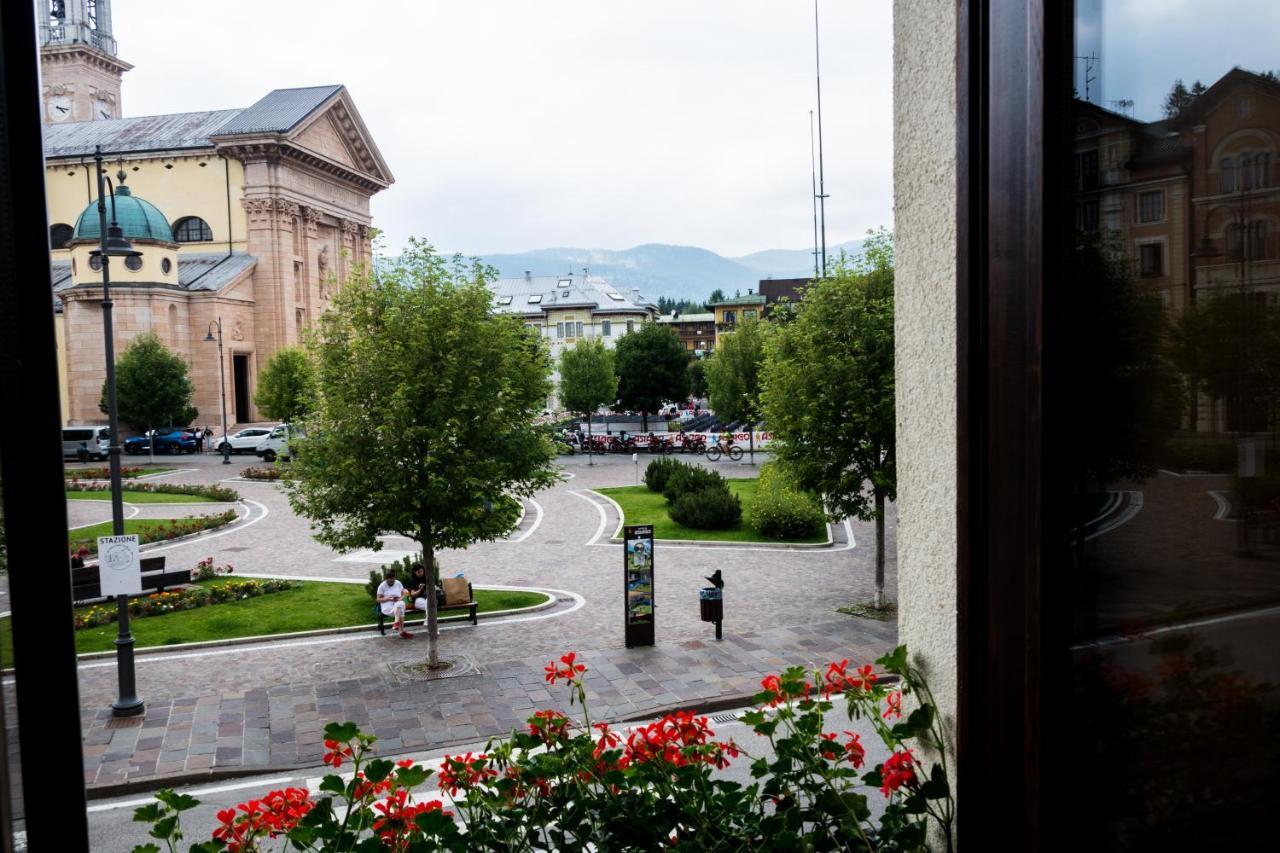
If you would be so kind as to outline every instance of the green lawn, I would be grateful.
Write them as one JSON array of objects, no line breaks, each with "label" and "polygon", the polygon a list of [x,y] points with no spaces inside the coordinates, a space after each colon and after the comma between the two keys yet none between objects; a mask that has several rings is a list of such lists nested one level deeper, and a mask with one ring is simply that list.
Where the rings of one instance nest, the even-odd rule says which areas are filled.
[{"label": "green lawn", "polygon": [[[182,494],[141,491],[133,491],[126,489],[122,491],[123,500],[127,503],[204,503],[219,502],[205,496]],[[108,501],[112,498],[109,491],[69,491],[65,492],[68,500],[83,500]]]},{"label": "green lawn", "polygon": [[[74,551],[82,545],[86,545],[92,553],[96,553],[98,537],[113,535],[112,521],[105,521],[100,523],[70,531],[69,542],[70,550]],[[126,534],[137,534],[144,535],[143,543],[147,542],[145,534],[152,532],[170,523],[171,519],[125,519],[124,524]]]},{"label": "green lawn", "polygon": [[659,493],[651,492],[645,485],[596,489],[601,493],[613,499],[622,507],[627,525],[653,524],[655,538],[659,539],[770,543],[781,542],[822,543],[826,541],[826,529],[815,536],[799,540],[781,540],[762,537],[750,527],[751,503],[758,485],[755,478],[727,480],[730,491],[740,498],[743,511],[742,519],[737,527],[723,530],[700,530],[679,525],[668,517],[666,499]]},{"label": "green lawn", "polygon": [[[212,605],[193,610],[131,619],[131,630],[139,647],[282,633],[376,623],[372,600],[363,585],[306,581],[297,588],[243,600]],[[548,597],[541,593],[518,591],[476,589],[475,593],[480,613],[531,606],[544,602]],[[118,629],[115,623],[75,632],[78,653],[112,650]],[[6,667],[12,665],[12,647],[9,616],[0,620],[0,658]],[[442,622],[468,618],[464,612],[449,614]],[[219,579],[201,582],[207,585],[225,582]]]}]

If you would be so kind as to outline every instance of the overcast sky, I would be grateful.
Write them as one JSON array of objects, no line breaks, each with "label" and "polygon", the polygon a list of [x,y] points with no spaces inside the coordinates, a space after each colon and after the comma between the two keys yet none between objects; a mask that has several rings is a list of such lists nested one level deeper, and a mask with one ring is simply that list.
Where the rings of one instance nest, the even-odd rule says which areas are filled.
[{"label": "overcast sky", "polygon": [[[113,21],[120,57],[136,67],[125,75],[123,102],[127,116],[246,106],[273,88],[345,83],[397,181],[373,200],[373,216],[395,250],[409,234],[427,237],[447,252],[494,253],[557,246],[620,249],[647,242],[698,245],[727,255],[812,245],[808,112],[814,107],[813,7],[809,0],[419,0],[178,3],[167,0],[114,0]],[[879,0],[822,0],[823,104],[828,243],[851,239],[892,220],[891,4]]]}]

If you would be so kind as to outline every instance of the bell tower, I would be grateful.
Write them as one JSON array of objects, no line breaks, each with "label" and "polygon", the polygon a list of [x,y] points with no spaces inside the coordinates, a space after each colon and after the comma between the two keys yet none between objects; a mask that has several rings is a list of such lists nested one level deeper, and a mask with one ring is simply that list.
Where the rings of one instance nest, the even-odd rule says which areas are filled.
[{"label": "bell tower", "polygon": [[35,0],[39,32],[42,81],[42,96],[46,123],[57,123],[121,118],[121,77],[132,66],[118,59],[111,24],[111,0]]}]

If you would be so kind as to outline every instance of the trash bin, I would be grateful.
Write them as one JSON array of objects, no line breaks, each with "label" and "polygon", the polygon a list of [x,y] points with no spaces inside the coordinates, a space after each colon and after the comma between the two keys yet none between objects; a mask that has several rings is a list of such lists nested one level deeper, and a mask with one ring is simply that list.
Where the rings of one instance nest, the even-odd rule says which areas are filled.
[{"label": "trash bin", "polygon": [[721,625],[723,618],[723,589],[715,587],[705,587],[700,590],[699,598],[701,621],[714,623],[716,627],[716,639],[721,639]]}]

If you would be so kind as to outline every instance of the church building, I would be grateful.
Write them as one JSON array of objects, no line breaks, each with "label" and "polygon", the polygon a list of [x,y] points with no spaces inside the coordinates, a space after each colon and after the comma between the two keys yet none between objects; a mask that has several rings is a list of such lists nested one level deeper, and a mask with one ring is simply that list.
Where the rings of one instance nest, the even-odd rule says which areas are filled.
[{"label": "church building", "polygon": [[[112,260],[109,268],[117,355],[139,334],[152,331],[188,364],[201,424],[219,424],[224,380],[229,426],[262,419],[253,402],[258,372],[277,349],[299,343],[301,332],[324,311],[333,288],[354,265],[371,261],[370,198],[394,181],[344,85],[272,90],[248,107],[128,118],[122,109],[121,78],[132,66],[117,58],[109,0],[37,0],[54,300],[58,318],[64,421],[72,425],[106,422],[98,406],[105,373],[100,262],[89,253],[99,245],[99,226],[94,156],[101,149],[111,184],[106,208],[142,257]],[[220,364],[215,339],[221,323],[225,363]]]}]

